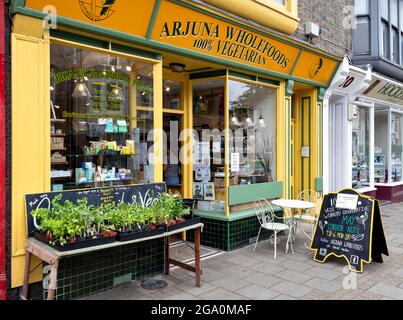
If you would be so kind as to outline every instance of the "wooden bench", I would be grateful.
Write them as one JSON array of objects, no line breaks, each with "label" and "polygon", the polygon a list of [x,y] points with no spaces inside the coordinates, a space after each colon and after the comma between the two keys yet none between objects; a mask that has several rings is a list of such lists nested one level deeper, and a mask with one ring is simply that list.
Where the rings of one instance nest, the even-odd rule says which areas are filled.
[{"label": "wooden bench", "polygon": [[[41,242],[34,238],[28,238],[25,244],[26,256],[23,291],[22,299],[29,300],[29,281],[31,256],[34,255],[50,265],[51,271],[49,288],[47,298],[49,300],[54,300],[56,295],[59,261],[64,258],[88,253],[105,249],[127,245],[146,241],[159,238],[165,238],[165,252],[164,273],[169,275],[171,264],[195,273],[195,287],[201,287],[201,276],[202,272],[201,268],[200,249],[200,239],[203,226],[202,222],[197,224],[193,225],[147,238],[133,240],[125,242],[120,242],[116,241],[112,243],[86,248],[75,250],[61,252],[48,245]],[[170,236],[193,230],[194,232],[195,256],[195,265],[193,266],[170,258]]]}]

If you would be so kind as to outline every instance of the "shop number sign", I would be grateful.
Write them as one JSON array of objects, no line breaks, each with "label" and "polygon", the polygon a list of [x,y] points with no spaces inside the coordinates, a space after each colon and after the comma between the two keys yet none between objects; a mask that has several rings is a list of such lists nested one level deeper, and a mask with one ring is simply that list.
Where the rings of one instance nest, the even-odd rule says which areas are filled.
[{"label": "shop number sign", "polygon": [[382,254],[388,255],[388,251],[381,219],[380,209],[378,201],[363,195],[353,190],[348,189],[337,193],[332,193],[325,196],[323,201],[321,210],[310,249],[315,251],[314,261],[324,263],[328,257],[333,256],[346,259],[351,271],[363,272],[363,264],[373,262],[371,261],[382,262]]}]

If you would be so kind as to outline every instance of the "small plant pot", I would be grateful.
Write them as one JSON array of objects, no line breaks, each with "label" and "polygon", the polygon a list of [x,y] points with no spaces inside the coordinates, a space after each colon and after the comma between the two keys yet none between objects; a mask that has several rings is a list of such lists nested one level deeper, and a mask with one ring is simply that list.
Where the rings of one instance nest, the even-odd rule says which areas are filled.
[{"label": "small plant pot", "polygon": [[107,238],[110,237],[115,237],[117,236],[117,232],[115,231],[105,231],[101,233],[103,237]]}]

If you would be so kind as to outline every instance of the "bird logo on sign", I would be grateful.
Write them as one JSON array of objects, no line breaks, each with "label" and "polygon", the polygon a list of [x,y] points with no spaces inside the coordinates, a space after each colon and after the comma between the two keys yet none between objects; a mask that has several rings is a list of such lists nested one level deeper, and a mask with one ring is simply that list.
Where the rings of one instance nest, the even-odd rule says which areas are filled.
[{"label": "bird logo on sign", "polygon": [[317,58],[319,59],[315,60],[311,67],[309,71],[309,76],[312,80],[313,79],[317,78],[319,74],[322,69],[324,64],[324,60],[321,58]]},{"label": "bird logo on sign", "polygon": [[96,22],[105,20],[111,16],[115,11],[113,7],[116,1],[117,0],[79,0],[80,7],[83,12],[89,20]]}]

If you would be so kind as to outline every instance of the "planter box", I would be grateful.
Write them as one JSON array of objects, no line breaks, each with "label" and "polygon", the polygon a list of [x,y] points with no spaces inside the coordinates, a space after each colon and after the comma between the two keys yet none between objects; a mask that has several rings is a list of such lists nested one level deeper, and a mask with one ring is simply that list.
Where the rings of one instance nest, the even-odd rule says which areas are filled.
[{"label": "planter box", "polygon": [[45,244],[50,246],[57,250],[62,252],[67,251],[76,250],[91,247],[115,242],[116,238],[117,237],[101,237],[94,239],[87,238],[85,239],[78,239],[76,242],[72,243],[68,243],[63,246],[59,245],[60,244],[53,245],[48,242],[50,241],[46,239],[44,235],[38,232],[34,232],[34,238],[40,241]]},{"label": "planter box", "polygon": [[170,232],[179,229],[196,224],[200,223],[201,221],[201,217],[192,217],[184,222],[169,226],[165,226],[165,232]]},{"label": "planter box", "polygon": [[162,228],[158,228],[153,230],[149,229],[134,230],[125,232],[118,232],[116,239],[118,241],[122,242],[145,238],[162,234],[164,233],[164,229]]}]

